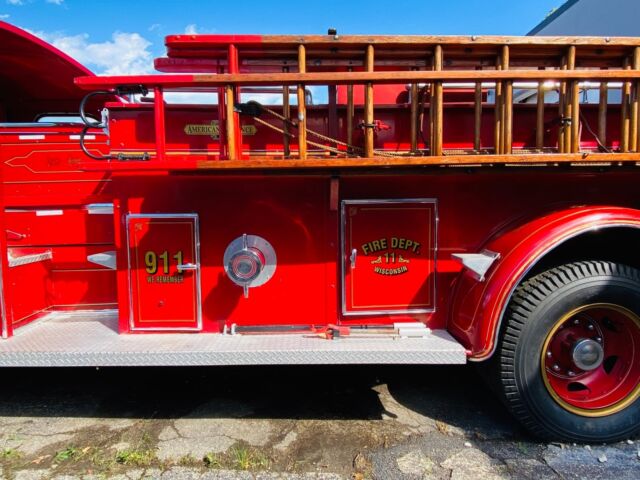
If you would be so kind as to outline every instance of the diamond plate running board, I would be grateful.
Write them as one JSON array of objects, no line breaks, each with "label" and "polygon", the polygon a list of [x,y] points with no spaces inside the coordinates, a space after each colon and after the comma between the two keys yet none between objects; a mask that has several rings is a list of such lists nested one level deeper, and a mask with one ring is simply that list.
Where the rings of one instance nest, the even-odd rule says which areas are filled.
[{"label": "diamond plate running board", "polygon": [[242,365],[333,364],[466,364],[465,349],[444,330],[435,330],[425,338],[342,338],[338,340],[325,340],[314,336],[295,334],[261,335],[183,334],[141,334],[121,335],[117,333],[117,311],[88,312],[55,312],[31,325],[19,329],[14,337],[0,342],[0,366],[17,367],[68,366],[209,366]]}]

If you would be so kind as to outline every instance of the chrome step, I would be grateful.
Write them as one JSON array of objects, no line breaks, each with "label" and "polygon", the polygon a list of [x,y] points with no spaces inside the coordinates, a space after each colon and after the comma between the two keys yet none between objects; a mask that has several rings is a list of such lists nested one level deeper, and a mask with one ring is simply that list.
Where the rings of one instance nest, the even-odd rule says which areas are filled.
[{"label": "chrome step", "polygon": [[96,312],[53,312],[32,326],[20,329],[14,337],[0,342],[0,366],[26,367],[55,366],[192,366],[322,364],[466,364],[466,350],[444,330],[434,330],[417,338],[402,338],[395,335],[378,335],[361,338],[357,336],[328,340],[304,333],[257,335],[229,335],[202,333],[190,334],[147,333],[127,335],[117,334],[117,311]]}]

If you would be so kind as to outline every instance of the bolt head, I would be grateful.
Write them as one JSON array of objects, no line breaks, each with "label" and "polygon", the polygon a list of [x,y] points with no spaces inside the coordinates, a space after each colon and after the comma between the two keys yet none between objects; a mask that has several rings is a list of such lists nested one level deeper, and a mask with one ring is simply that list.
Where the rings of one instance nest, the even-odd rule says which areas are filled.
[{"label": "bolt head", "polygon": [[560,370],[560,366],[558,364],[554,364],[552,368],[553,370],[557,372],[558,371]]}]

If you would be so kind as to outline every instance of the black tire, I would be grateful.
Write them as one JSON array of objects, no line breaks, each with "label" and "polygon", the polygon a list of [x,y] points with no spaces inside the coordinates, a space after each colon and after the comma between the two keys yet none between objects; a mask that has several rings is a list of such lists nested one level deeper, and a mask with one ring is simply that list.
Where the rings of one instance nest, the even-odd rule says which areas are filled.
[{"label": "black tire", "polygon": [[[515,292],[506,311],[497,350],[487,366],[504,402],[515,417],[534,435],[546,439],[575,442],[610,442],[630,438],[640,432],[640,400],[635,389],[633,396],[629,395],[626,404],[620,403],[622,409],[594,417],[577,414],[562,406],[560,402],[556,401],[545,384],[547,372],[541,359],[542,349],[559,319],[584,305],[597,304],[607,304],[619,306],[635,314],[640,315],[640,271],[631,267],[605,261],[582,261],[561,266],[535,276],[522,284]],[[636,365],[639,360],[636,356],[631,364]]]}]

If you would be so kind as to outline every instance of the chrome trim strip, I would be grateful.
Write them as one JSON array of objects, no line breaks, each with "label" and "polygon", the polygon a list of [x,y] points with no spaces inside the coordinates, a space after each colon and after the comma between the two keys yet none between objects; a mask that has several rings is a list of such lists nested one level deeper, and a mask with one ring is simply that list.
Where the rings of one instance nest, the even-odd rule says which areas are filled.
[{"label": "chrome trim strip", "polygon": [[18,140],[43,140],[47,137],[45,135],[35,134],[22,134],[18,135]]},{"label": "chrome trim strip", "polygon": [[52,252],[53,251],[49,250],[44,252],[24,255],[17,257],[13,257],[9,252],[8,257],[8,267],[10,268],[48,260],[52,259]]},{"label": "chrome trim strip", "polygon": [[51,216],[60,216],[64,215],[64,211],[61,209],[36,209],[34,214],[38,217]]},{"label": "chrome trim strip", "polygon": [[114,214],[114,207],[113,203],[95,203],[91,204],[84,205],[86,210],[90,215],[95,214]]},{"label": "chrome trim strip", "polygon": [[474,362],[479,362],[487,360],[493,356],[497,348],[497,344],[496,337],[501,328],[505,313],[510,299],[522,280],[538,263],[544,257],[553,250],[567,241],[586,233],[607,228],[629,228],[640,229],[640,226],[629,224],[622,223],[618,224],[597,225],[593,227],[589,227],[570,235],[541,252],[535,261],[520,275],[507,296],[507,300],[501,308],[499,319],[493,334],[493,346],[491,350],[488,354],[481,357],[475,357],[469,356],[467,361]]},{"label": "chrome trim strip", "polygon": [[[340,217],[340,235],[341,303],[343,317],[352,317],[376,315],[413,314],[433,313],[436,311],[437,287],[438,226],[439,222],[437,198],[402,198],[400,199],[373,199],[341,200]],[[345,268],[346,216],[345,212],[348,205],[385,204],[401,204],[403,203],[421,203],[434,205],[434,242],[433,246],[434,262],[434,279],[432,292],[434,304],[433,308],[422,308],[399,310],[366,310],[354,312],[348,312],[346,307],[345,278],[346,272]]]},{"label": "chrome trim strip", "polygon": [[110,269],[112,270],[116,270],[117,266],[116,251],[113,250],[109,251],[101,252],[93,254],[87,256],[87,261]]},{"label": "chrome trim strip", "polygon": [[[126,240],[127,250],[128,281],[129,287],[129,324],[131,331],[157,331],[190,332],[202,330],[201,279],[200,247],[199,226],[199,217],[197,213],[155,214],[132,214],[130,213],[125,215]],[[194,220],[194,236],[195,262],[197,266],[194,274],[196,278],[196,327],[134,327],[133,302],[131,270],[131,263],[129,227],[130,219],[136,218],[189,218]]]},{"label": "chrome trim strip", "polygon": [[4,273],[3,263],[4,262],[0,261],[0,310],[1,330],[1,334],[3,339],[8,339],[8,321],[5,302],[4,291],[4,281],[3,277]]}]

